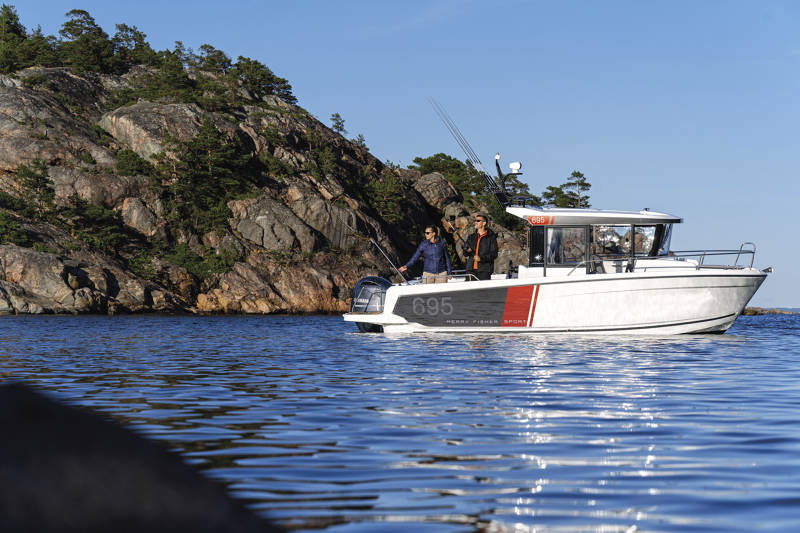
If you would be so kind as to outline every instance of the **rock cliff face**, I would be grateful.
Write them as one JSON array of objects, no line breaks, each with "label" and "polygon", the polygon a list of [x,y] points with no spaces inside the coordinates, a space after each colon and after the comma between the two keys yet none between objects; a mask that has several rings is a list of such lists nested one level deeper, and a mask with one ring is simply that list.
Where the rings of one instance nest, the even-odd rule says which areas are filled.
[{"label": "rock cliff face", "polygon": [[[302,109],[273,97],[211,113],[194,104],[143,100],[126,107],[112,108],[112,92],[134,82],[136,72],[125,76],[77,75],[64,68],[33,68],[0,78],[0,291],[0,314],[159,312],[251,313],[343,312],[349,309],[351,288],[360,277],[374,274],[392,277],[392,269],[369,240],[374,239],[394,261],[405,262],[422,237],[421,227],[428,223],[441,226],[451,247],[460,254],[460,243],[472,229],[469,216],[456,189],[439,174],[420,175],[414,171],[389,169],[362,147],[327,128]],[[148,175],[122,175],[117,166],[122,150],[131,151],[152,164],[165,149],[166,137],[185,141],[197,135],[206,119],[260,165],[258,190],[227,203],[230,214],[226,227],[201,234],[174,229],[162,200]],[[55,194],[54,205],[66,209],[78,199],[117,213],[127,236],[115,249],[99,246],[75,228],[19,208],[26,195],[19,168],[33,164],[43,160]],[[370,198],[369,185],[389,177],[398,184],[402,221],[393,223]],[[169,254],[184,246],[202,258],[216,257],[228,260],[228,267],[201,279]],[[495,269],[499,272],[526,261],[522,243],[506,229],[497,226],[501,251]]]}]

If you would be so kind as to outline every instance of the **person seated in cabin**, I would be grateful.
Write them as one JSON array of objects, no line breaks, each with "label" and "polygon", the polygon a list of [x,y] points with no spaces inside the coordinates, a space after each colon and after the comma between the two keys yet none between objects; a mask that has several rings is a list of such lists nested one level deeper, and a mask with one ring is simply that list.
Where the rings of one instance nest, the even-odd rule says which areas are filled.
[{"label": "person seated in cabin", "polygon": [[466,256],[466,267],[467,273],[472,275],[481,280],[489,280],[494,270],[494,262],[498,255],[498,246],[495,233],[491,229],[487,227],[488,221],[488,217],[482,213],[475,214],[475,232],[468,237],[462,248]]},{"label": "person seated in cabin", "polygon": [[425,227],[425,239],[420,244],[411,259],[404,265],[398,269],[401,273],[405,271],[423,255],[423,268],[422,283],[442,283],[447,282],[448,278],[452,273],[451,265],[445,242],[439,238],[438,228],[434,226],[430,225]]}]

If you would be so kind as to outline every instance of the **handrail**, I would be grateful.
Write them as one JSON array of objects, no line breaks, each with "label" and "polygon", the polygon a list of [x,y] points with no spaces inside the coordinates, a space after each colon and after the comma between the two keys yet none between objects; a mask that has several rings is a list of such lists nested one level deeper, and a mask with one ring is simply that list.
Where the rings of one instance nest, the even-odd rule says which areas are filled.
[{"label": "handrail", "polygon": [[[453,270],[448,276],[448,278],[463,277],[465,278],[465,281],[481,281],[474,274],[470,273],[465,270]],[[411,284],[411,282],[421,282],[423,278],[422,276],[418,276],[414,278],[403,283],[403,285]]]},{"label": "handrail", "polygon": [[577,264],[568,272],[567,276],[570,276],[575,270],[581,266],[585,266],[586,265],[586,261],[584,260]]},{"label": "handrail", "polygon": [[[740,245],[739,249],[709,250],[691,250],[671,251],[669,257],[676,257],[680,258],[693,257],[699,257],[698,262],[697,269],[704,268],[718,268],[721,266],[728,268],[752,268],[756,250],[756,244],[748,241]],[[733,264],[725,265],[705,265],[706,258],[713,256],[722,256],[725,255],[737,255]],[[749,266],[739,265],[738,262],[743,254],[750,254],[751,258]],[[636,256],[636,260],[653,260],[662,259],[666,256]],[[752,249],[745,249],[746,245],[752,246]]]},{"label": "handrail", "polygon": [[[741,244],[739,250],[739,254],[738,252],[736,260],[734,263],[735,266],[738,266],[738,261],[741,254],[745,245],[751,245],[753,248],[751,252],[751,258],[750,267],[751,269],[753,264],[756,248],[755,243],[747,241]],[[745,252],[749,252],[746,249]]]}]

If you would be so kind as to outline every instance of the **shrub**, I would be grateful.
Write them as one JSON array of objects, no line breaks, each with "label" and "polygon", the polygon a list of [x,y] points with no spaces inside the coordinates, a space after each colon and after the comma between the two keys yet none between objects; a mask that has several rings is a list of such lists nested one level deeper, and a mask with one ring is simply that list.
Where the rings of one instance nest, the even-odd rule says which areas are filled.
[{"label": "shrub", "polygon": [[135,152],[127,148],[120,150],[117,154],[116,170],[118,175],[123,176],[142,175],[146,175],[150,176],[154,174],[154,169],[153,165],[141,157]]},{"label": "shrub", "polygon": [[0,210],[0,244],[15,244],[19,246],[30,247],[32,243],[29,237],[23,232],[19,231],[19,223],[10,216],[8,212],[4,210]]},{"label": "shrub", "polygon": [[219,274],[229,271],[238,258],[237,253],[230,251],[224,251],[219,254],[214,253],[213,250],[206,249],[203,257],[197,253],[187,244],[183,243],[176,246],[172,252],[165,255],[164,259],[174,264],[182,267],[201,280],[205,280],[215,274]]}]

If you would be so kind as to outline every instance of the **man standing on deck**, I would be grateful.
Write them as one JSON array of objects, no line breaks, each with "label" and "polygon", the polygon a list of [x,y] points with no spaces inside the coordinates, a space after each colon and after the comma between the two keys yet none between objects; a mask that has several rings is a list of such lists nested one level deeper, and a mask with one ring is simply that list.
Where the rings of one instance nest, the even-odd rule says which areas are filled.
[{"label": "man standing on deck", "polygon": [[487,227],[488,217],[482,213],[476,213],[474,223],[476,231],[468,237],[462,248],[466,256],[466,269],[468,274],[472,274],[480,280],[489,280],[494,269],[494,262],[498,255],[498,247],[495,233]]}]

